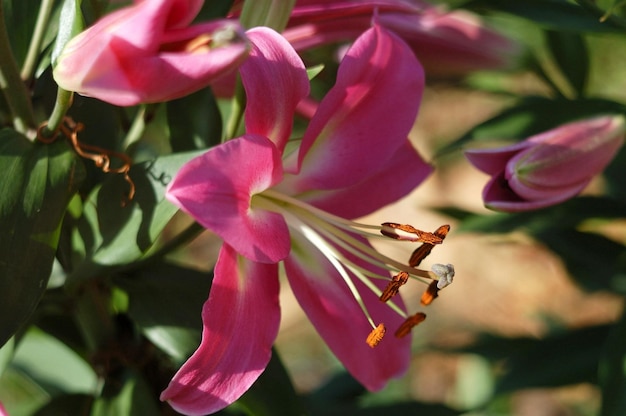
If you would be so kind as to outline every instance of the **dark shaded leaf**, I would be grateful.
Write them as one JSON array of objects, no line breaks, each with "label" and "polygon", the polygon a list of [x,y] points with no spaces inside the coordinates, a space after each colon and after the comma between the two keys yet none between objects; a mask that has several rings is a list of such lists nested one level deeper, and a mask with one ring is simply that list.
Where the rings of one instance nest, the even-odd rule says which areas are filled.
[{"label": "dark shaded leaf", "polygon": [[563,229],[570,229],[578,226],[581,222],[591,219],[618,219],[626,217],[626,204],[610,198],[598,197],[577,197],[561,204],[535,211],[515,213],[497,213],[481,215],[455,210],[441,209],[442,212],[464,221],[456,228],[456,232],[473,232],[504,233],[516,230],[523,229],[533,233],[540,233],[546,230]]},{"label": "dark shaded leaf", "polygon": [[132,274],[118,276],[114,279],[114,283],[129,295],[129,304],[128,313],[131,318],[141,329],[146,337],[151,340],[154,344],[173,358],[176,363],[180,364],[188,358],[199,345],[202,326],[201,316],[202,306],[208,297],[212,277],[212,273],[201,272],[162,262],[158,262],[143,268]]},{"label": "dark shaded leaf", "polygon": [[565,0],[527,0],[523,1],[495,0],[471,0],[464,4],[463,8],[481,11],[495,11],[507,13],[527,19],[541,26],[558,30],[581,32],[623,32],[625,27],[621,21],[612,19],[601,21],[602,11],[594,8],[585,8]]},{"label": "dark shaded leaf", "polygon": [[0,304],[0,345],[4,344],[27,318],[31,315],[46,288],[59,238],[59,230],[68,203],[77,190],[83,175],[82,165],[76,158],[71,148],[63,140],[47,145],[39,143],[33,144],[17,133],[8,129],[0,131],[0,169],[6,177],[0,183],[0,228],[4,236],[0,240],[0,293],[2,297]]},{"label": "dark shaded leaf", "polygon": [[104,267],[127,265],[141,259],[152,246],[166,225],[179,209],[164,198],[166,187],[182,165],[200,152],[176,154],[162,157],[133,166],[130,171],[130,177],[136,189],[135,195],[132,201],[126,205],[122,204],[129,190],[129,185],[121,175],[111,174],[101,187],[96,188],[85,203],[83,215],[78,224],[78,229],[86,258],[74,271],[72,277],[89,277]]},{"label": "dark shaded leaf", "polygon": [[87,416],[89,414],[93,400],[92,396],[84,394],[69,394],[55,397],[48,403],[37,410],[32,416],[62,416],[66,415],[79,416]]},{"label": "dark shaded leaf", "polygon": [[574,229],[543,229],[532,233],[535,239],[543,243],[563,260],[569,273],[577,283],[587,290],[620,290],[614,286],[613,281],[618,272],[618,260],[626,254],[625,246],[600,235],[596,234],[578,231]]},{"label": "dark shaded leaf", "polygon": [[279,415],[292,416],[304,415],[305,413],[299,398],[295,391],[288,374],[280,359],[276,350],[273,350],[271,359],[266,369],[251,387],[236,403],[247,409],[250,414],[256,416],[268,416]]},{"label": "dark shaded leaf", "polygon": [[347,404],[337,405],[333,407],[326,408],[320,412],[313,412],[311,416],[381,416],[379,415],[392,416],[421,415],[434,416],[456,416],[467,413],[466,412],[451,409],[443,405],[414,402],[406,402],[404,403],[392,403],[384,405],[371,406],[367,407],[360,407],[356,404]]},{"label": "dark shaded leaf", "polygon": [[588,79],[589,64],[589,57],[587,47],[584,39],[580,34],[546,30],[547,42],[555,61],[559,68],[576,92],[577,96],[582,96]]},{"label": "dark shaded leaf", "polygon": [[624,364],[626,361],[626,314],[622,314],[622,318],[615,326],[610,333],[603,351],[602,352],[599,368],[599,383],[602,390],[602,403],[601,416],[621,416],[626,414],[626,368]]},{"label": "dark shaded leaf", "polygon": [[26,56],[34,28],[37,16],[36,9],[36,4],[32,2],[21,0],[2,0],[2,4],[6,27],[13,54],[15,59],[20,66],[23,62]]},{"label": "dark shaded leaf", "polygon": [[222,132],[222,121],[220,112],[214,97],[210,89],[206,88],[179,99],[167,102],[167,117],[170,133],[170,144],[173,152],[189,151],[209,148],[220,143]]},{"label": "dark shaded leaf", "polygon": [[156,415],[160,414],[159,407],[149,386],[144,379],[141,374],[127,368],[120,376],[116,378],[113,384],[109,379],[109,384],[105,385],[102,396],[96,399],[92,408],[91,416],[135,416]]},{"label": "dark shaded leaf", "polygon": [[[504,364],[505,371],[496,384],[496,393],[504,393],[526,388],[562,386],[584,382],[596,383],[597,379],[597,371],[602,347],[611,329],[611,325],[602,325],[574,330],[550,336],[544,339],[527,339],[515,340],[509,344],[513,347],[506,358]],[[475,349],[475,353],[481,350]]]}]

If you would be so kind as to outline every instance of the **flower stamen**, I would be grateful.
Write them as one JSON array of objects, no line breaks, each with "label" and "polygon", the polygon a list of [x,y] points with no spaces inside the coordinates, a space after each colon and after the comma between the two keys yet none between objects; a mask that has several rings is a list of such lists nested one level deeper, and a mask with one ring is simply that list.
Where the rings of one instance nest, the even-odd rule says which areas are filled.
[{"label": "flower stamen", "polygon": [[419,312],[415,314],[410,316],[404,321],[396,331],[394,335],[398,338],[401,338],[409,334],[412,329],[413,328],[422,322],[426,319],[426,314]]},{"label": "flower stamen", "polygon": [[407,272],[401,271],[400,273],[396,274],[388,284],[383,292],[380,297],[380,301],[386,302],[398,293],[401,286],[405,284],[408,281],[409,275]]},{"label": "flower stamen", "polygon": [[387,222],[382,224],[381,234],[388,237],[398,240],[405,241],[420,242],[432,244],[439,244],[442,242],[442,238],[432,233],[423,231],[415,228],[412,225]]},{"label": "flower stamen", "polygon": [[[429,243],[425,243],[413,251],[410,257],[409,262],[410,267],[417,267],[431,252],[434,247],[434,244]],[[450,225],[441,225],[433,234],[438,237],[443,241],[447,235],[450,229]]]},{"label": "flower stamen", "polygon": [[371,331],[366,340],[366,343],[372,348],[376,347],[380,342],[383,338],[386,332],[386,329],[383,323],[380,323],[378,326]]},{"label": "flower stamen", "polygon": [[429,285],[423,294],[420,301],[422,305],[426,306],[430,305],[433,301],[435,299],[438,297],[439,288],[437,287],[438,281],[434,280],[429,284]]}]

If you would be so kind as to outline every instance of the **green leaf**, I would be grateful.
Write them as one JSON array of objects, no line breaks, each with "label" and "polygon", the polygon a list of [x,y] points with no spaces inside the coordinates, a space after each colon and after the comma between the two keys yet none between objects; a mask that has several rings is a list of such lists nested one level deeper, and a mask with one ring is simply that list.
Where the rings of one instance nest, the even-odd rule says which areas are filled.
[{"label": "green leaf", "polygon": [[19,342],[11,367],[17,369],[26,374],[51,396],[67,393],[91,393],[97,382],[97,376],[88,363],[74,351],[60,341],[46,333],[36,328],[31,328]]},{"label": "green leaf", "polygon": [[202,307],[208,296],[213,274],[185,268],[164,262],[157,262],[141,269],[132,274],[126,274],[115,277],[114,283],[128,294],[129,301],[128,314],[141,329],[145,336],[166,353],[178,364],[182,364],[200,344],[202,325],[201,315]]},{"label": "green leaf", "polygon": [[93,399],[92,395],[82,394],[68,394],[55,397],[50,401],[36,411],[32,416],[53,416],[76,415],[84,415],[86,410],[90,409]]},{"label": "green leaf", "polygon": [[535,239],[545,245],[562,259],[573,279],[586,290],[619,290],[618,285],[614,285],[614,280],[618,274],[618,261],[625,253],[625,246],[600,235],[571,229],[543,229],[532,233]]},{"label": "green leaf", "polygon": [[53,48],[51,57],[53,65],[56,65],[56,62],[63,49],[69,40],[82,31],[85,25],[83,20],[80,5],[81,7],[82,0],[64,0],[63,3],[60,15],[58,33]]},{"label": "green leaf", "polygon": [[565,0],[529,0],[521,1],[499,0],[470,0],[462,6],[464,8],[482,11],[495,11],[509,13],[529,20],[544,27],[548,28],[578,32],[623,32],[625,27],[621,22],[611,19],[601,22],[602,10],[585,8]]},{"label": "green leaf", "polygon": [[583,382],[596,382],[598,365],[602,346],[608,335],[611,327],[607,325],[589,327],[554,335],[538,340],[520,339],[524,347],[511,352],[505,361],[505,372],[496,384],[496,393],[505,393],[525,388],[546,387],[552,387],[575,384]]},{"label": "green leaf", "polygon": [[105,385],[102,397],[98,398],[94,403],[92,409],[91,416],[133,416],[156,415],[161,414],[158,405],[155,401],[153,393],[141,374],[127,368],[113,383]]},{"label": "green leaf", "polygon": [[31,1],[17,0],[2,0],[2,4],[6,27],[13,54],[19,66],[23,62],[26,56],[33,33],[37,16],[35,5],[38,4]]},{"label": "green leaf", "polygon": [[178,152],[205,149],[220,143],[222,132],[222,122],[220,110],[210,89],[206,88],[179,99],[166,102],[167,114],[167,119],[170,131],[170,144],[173,152]]},{"label": "green leaf", "polygon": [[305,413],[299,398],[296,393],[288,374],[280,359],[276,350],[273,350],[271,359],[266,369],[246,393],[237,401],[237,405],[240,405],[247,409],[250,415],[259,416],[286,415],[303,415]]},{"label": "green leaf", "polygon": [[13,358],[15,342],[15,338],[13,337],[0,348],[0,378],[12,359]]},{"label": "green leaf", "polygon": [[621,416],[626,414],[626,313],[623,313],[620,320],[611,331],[603,350],[599,367],[599,382],[602,392],[602,403],[601,416]]},{"label": "green leaf", "polygon": [[128,265],[143,258],[144,254],[150,249],[166,225],[179,209],[164,198],[166,187],[183,164],[201,152],[191,152],[165,156],[133,166],[130,171],[130,177],[136,189],[133,200],[124,206],[123,202],[129,190],[129,185],[121,175],[111,174],[101,186],[96,188],[85,202],[83,215],[79,220],[74,246],[83,247],[87,257],[73,272],[71,279],[90,277],[105,267]]},{"label": "green leaf", "polygon": [[563,32],[548,30],[546,33],[548,45],[557,65],[577,94],[577,96],[582,96],[588,79],[589,64],[589,57],[587,47],[584,39],[581,35],[574,33]]},{"label": "green leaf", "polygon": [[533,135],[555,128],[562,124],[579,119],[602,114],[620,114],[626,112],[626,106],[612,101],[600,99],[579,99],[575,100],[557,99],[552,99],[541,97],[529,97],[523,99],[517,104],[474,128],[459,139],[439,151],[439,155],[458,150],[474,143],[481,142],[511,140],[519,141]]},{"label": "green leaf", "polygon": [[61,223],[67,206],[83,177],[83,171],[71,148],[62,140],[49,145],[39,143],[33,144],[16,132],[7,129],[0,131],[0,169],[6,177],[0,183],[0,228],[3,232],[3,237],[0,241],[0,325],[0,346],[4,344],[32,313],[44,292],[50,275],[58,242]]}]

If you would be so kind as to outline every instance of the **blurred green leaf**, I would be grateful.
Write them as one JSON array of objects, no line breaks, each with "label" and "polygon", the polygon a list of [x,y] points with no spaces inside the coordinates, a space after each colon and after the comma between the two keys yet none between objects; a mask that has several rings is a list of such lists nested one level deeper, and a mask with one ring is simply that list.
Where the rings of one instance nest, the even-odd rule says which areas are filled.
[{"label": "blurred green leaf", "polygon": [[222,122],[220,110],[210,89],[206,88],[179,99],[166,102],[167,114],[167,119],[170,131],[170,144],[173,152],[179,152],[206,149],[220,143],[222,132]]},{"label": "blurred green leaf", "polygon": [[563,260],[569,273],[577,283],[587,290],[615,290],[620,288],[612,283],[619,271],[618,267],[618,259],[625,254],[625,246],[600,235],[571,229],[547,229],[538,230],[532,234],[534,238],[544,244],[552,251]]},{"label": "blurred green leaf", "polygon": [[626,112],[626,106],[612,101],[601,99],[579,99],[575,100],[557,99],[551,99],[543,97],[528,97],[523,99],[517,104],[474,128],[459,139],[439,151],[439,155],[459,150],[466,146],[477,142],[500,141],[507,140],[518,141],[528,137],[554,128],[562,124],[579,119],[601,114],[621,114]]},{"label": "blurred green leaf", "polygon": [[51,396],[45,390],[26,374],[15,368],[9,367],[0,379],[0,400],[3,404],[11,416],[30,416],[39,408],[49,402]]},{"label": "blurred green leaf", "polygon": [[133,166],[130,171],[130,177],[136,189],[135,195],[132,201],[126,205],[122,204],[129,190],[129,185],[121,175],[111,174],[101,186],[96,188],[85,202],[83,215],[78,224],[75,246],[83,247],[87,257],[73,272],[72,278],[91,276],[103,267],[126,265],[141,259],[152,246],[166,225],[179,209],[164,198],[166,187],[183,164],[200,152],[192,152],[169,155]]},{"label": "blurred green leaf", "polygon": [[102,397],[97,398],[94,403],[92,409],[91,416],[135,416],[156,415],[160,414],[159,407],[149,386],[140,374],[130,369],[126,369],[121,376],[117,378],[115,386],[109,385],[105,386]]},{"label": "blurred green leaf", "polygon": [[93,401],[93,396],[85,394],[67,394],[55,397],[50,401],[36,411],[32,416],[87,416]]},{"label": "blurred green leaf", "polygon": [[[80,6],[81,6],[82,0],[63,0],[59,21],[57,38],[53,47],[51,58],[54,66],[58,58],[66,44],[73,37],[82,31],[85,25],[83,19]],[[26,0],[24,3],[28,3]]]},{"label": "blurred green leaf", "polygon": [[504,374],[496,381],[496,393],[504,393],[526,388],[564,386],[584,382],[596,383],[597,379],[597,372],[602,346],[612,326],[606,325],[578,329],[552,335],[542,339],[520,339],[523,348],[515,347],[516,339],[511,344],[515,348],[505,360],[504,365]]},{"label": "blurred green leaf", "polygon": [[13,54],[19,66],[25,59],[34,28],[37,17],[36,8],[39,4],[31,1],[19,0],[2,0],[2,4],[6,27]]},{"label": "blurred green leaf", "polygon": [[73,350],[55,338],[36,328],[31,328],[20,341],[13,360],[10,366],[27,375],[33,380],[51,396],[67,393],[92,393],[97,385],[97,376],[88,363]]},{"label": "blurred green leaf", "polygon": [[613,197],[619,199],[622,203],[626,204],[626,186],[624,186],[624,168],[626,165],[626,146],[622,146],[613,160],[603,173],[604,177],[606,181],[607,193]]},{"label": "blurred green leaf", "polygon": [[546,32],[547,42],[553,57],[560,70],[565,76],[576,93],[578,97],[583,96],[587,81],[590,62],[587,47],[584,39],[580,34],[547,30]]},{"label": "blurred green leaf", "polygon": [[0,377],[12,359],[14,353],[15,339],[13,336],[9,341],[4,344],[0,349]]},{"label": "blurred green leaf", "polygon": [[202,307],[208,296],[213,274],[181,267],[164,262],[157,262],[141,269],[132,274],[121,275],[115,278],[114,283],[128,294],[129,302],[128,313],[131,318],[141,329],[145,336],[159,348],[173,358],[177,364],[182,364],[200,344],[202,326],[201,315]]},{"label": "blurred green leaf", "polygon": [[599,383],[602,390],[602,403],[601,416],[621,416],[626,414],[626,313],[623,313],[621,319],[612,330],[608,338],[601,356],[599,368]]},{"label": "blurred green leaf", "polygon": [[442,208],[437,211],[463,221],[454,231],[467,232],[506,233],[516,230],[522,229],[532,233],[538,233],[548,229],[571,229],[590,219],[620,219],[626,217],[626,204],[610,198],[598,197],[577,197],[558,205],[534,211],[514,213],[505,213],[475,214],[453,208]]},{"label": "blurred green leaf", "polygon": [[605,21],[600,20],[603,14],[599,9],[584,8],[566,0],[527,0],[523,1],[497,0],[470,0],[461,7],[481,11],[493,11],[504,12],[524,18],[542,26],[558,30],[581,32],[623,32],[625,27],[621,22],[610,19]]},{"label": "blurred green leaf", "polygon": [[0,293],[2,297],[0,304],[0,346],[4,344],[32,313],[46,288],[59,238],[59,230],[68,203],[76,191],[83,176],[82,166],[71,149],[63,140],[47,145],[39,143],[32,144],[26,138],[11,130],[0,130],[0,169],[6,177],[0,183],[0,227],[4,235],[0,242]]},{"label": "blurred green leaf", "polygon": [[304,415],[305,413],[299,398],[296,393],[288,374],[280,359],[276,350],[273,350],[271,359],[266,369],[250,388],[237,402],[237,404],[246,408],[249,414],[255,416],[268,416],[279,415],[292,416]]}]

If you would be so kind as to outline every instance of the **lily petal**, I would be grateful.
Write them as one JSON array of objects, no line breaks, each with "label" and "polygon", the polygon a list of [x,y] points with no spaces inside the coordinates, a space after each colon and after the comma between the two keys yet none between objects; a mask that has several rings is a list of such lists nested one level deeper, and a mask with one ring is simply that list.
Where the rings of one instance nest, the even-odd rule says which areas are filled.
[{"label": "lily petal", "polygon": [[264,137],[253,135],[246,135],[227,142],[212,149],[184,165],[169,185],[166,195],[168,199],[190,215],[206,228],[211,230],[248,259],[265,263],[272,263],[280,261],[288,255],[290,248],[289,232],[283,217],[279,214],[251,207],[251,202],[253,195],[271,187],[282,179],[281,156],[274,144]]},{"label": "lily petal", "polygon": [[[407,195],[429,176],[433,168],[423,160],[407,139],[404,145],[397,149],[396,153],[380,171],[372,171],[370,176],[364,177],[362,181],[350,187],[333,190],[310,191],[298,196],[299,199],[335,215],[350,219],[367,215]],[[283,186],[289,186],[290,180],[298,180],[297,176],[285,175],[283,182],[278,185],[278,189],[284,189]]]},{"label": "lily petal", "polygon": [[278,149],[282,152],[292,131],[292,122],[296,106],[309,92],[309,82],[304,64],[291,45],[279,34],[271,29],[263,27],[259,27],[250,30],[246,33],[253,45],[249,58],[240,68],[241,75],[247,98],[245,117],[246,133],[258,134],[267,137],[274,142]]},{"label": "lily petal", "polygon": [[507,164],[512,157],[527,148],[533,145],[527,141],[523,141],[511,145],[493,149],[470,149],[464,151],[464,155],[473,166],[485,173],[491,175],[495,175],[505,171]]},{"label": "lily petal", "polygon": [[58,59],[53,72],[56,82],[65,89],[121,106],[127,106],[147,102],[158,102],[180,97],[207,86],[212,81],[233,70],[243,62],[248,54],[249,44],[240,26],[235,22],[224,19],[192,26],[186,26],[195,16],[203,2],[178,0],[152,0],[139,2],[111,13],[68,42]]},{"label": "lily petal", "polygon": [[[485,206],[490,209],[506,212],[521,212],[539,209],[557,204],[570,198],[582,191],[588,182],[581,184],[577,187],[572,187],[564,192],[556,192],[552,194],[544,194],[543,199],[531,200],[523,198],[513,190],[503,173],[493,177],[484,188],[482,196]],[[526,190],[530,195],[530,190]]]},{"label": "lily petal", "polygon": [[[364,342],[372,329],[368,323],[361,309],[342,278],[337,271],[315,246],[301,234],[293,232],[293,252],[284,262],[286,272],[291,288],[303,310],[335,355],[352,375],[368,389],[373,391],[383,388],[387,381],[404,373],[408,367],[410,356],[410,337],[399,339],[389,333],[376,348],[372,349]],[[404,320],[393,311],[357,279],[353,277],[354,284],[360,293],[367,308],[377,324],[382,322],[389,328],[395,330]],[[363,264],[356,259],[350,258],[361,266],[370,269],[371,265]],[[396,301],[399,307],[405,308],[398,296]],[[386,282],[381,281],[381,290]],[[376,273],[386,273],[379,269]]]},{"label": "lily petal", "polygon": [[[403,146],[417,115],[424,84],[424,74],[421,66],[407,45],[402,40],[376,24],[356,40],[345,56],[339,68],[336,84],[323,99],[304,136],[298,157],[299,175],[302,189],[335,189],[354,185],[373,171],[380,171],[396,153],[398,148]],[[288,165],[287,171],[292,172],[292,167]]]},{"label": "lily petal", "polygon": [[220,253],[210,294],[202,310],[203,332],[200,346],[176,374],[168,386],[161,394],[161,400],[168,401],[174,409],[188,415],[203,415],[218,411],[238,399],[252,384],[264,370],[271,356],[271,348],[277,334],[280,321],[278,271],[278,264],[263,264],[252,262],[240,256],[229,245],[224,245]]}]

